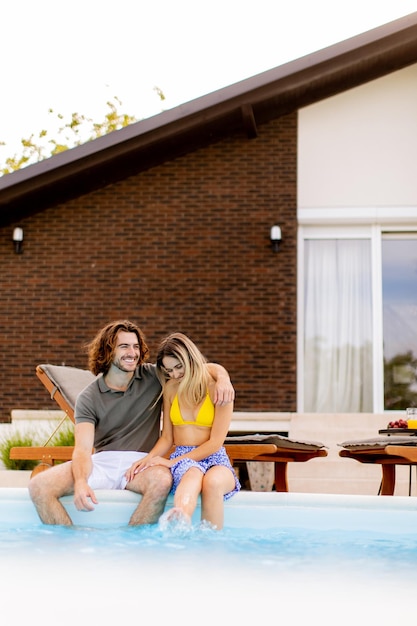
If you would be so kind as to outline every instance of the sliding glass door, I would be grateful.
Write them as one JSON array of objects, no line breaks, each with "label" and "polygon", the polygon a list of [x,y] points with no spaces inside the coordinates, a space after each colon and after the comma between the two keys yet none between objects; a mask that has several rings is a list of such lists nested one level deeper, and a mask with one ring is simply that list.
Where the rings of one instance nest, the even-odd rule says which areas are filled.
[{"label": "sliding glass door", "polygon": [[309,229],[307,235],[302,238],[302,304],[299,308],[302,328],[302,348],[299,352],[302,377],[298,379],[302,386],[300,408],[306,412],[373,412],[402,410],[409,406],[417,405],[417,234],[413,232],[384,232],[379,228],[369,228],[365,237],[363,228],[357,237],[348,228],[344,237],[342,228],[333,237],[330,228],[324,238],[319,230]]},{"label": "sliding glass door", "polygon": [[417,406],[417,245],[417,237],[409,234],[393,234],[382,235],[382,283],[383,305],[383,346],[384,368],[384,406],[386,410],[403,410],[410,406]]}]

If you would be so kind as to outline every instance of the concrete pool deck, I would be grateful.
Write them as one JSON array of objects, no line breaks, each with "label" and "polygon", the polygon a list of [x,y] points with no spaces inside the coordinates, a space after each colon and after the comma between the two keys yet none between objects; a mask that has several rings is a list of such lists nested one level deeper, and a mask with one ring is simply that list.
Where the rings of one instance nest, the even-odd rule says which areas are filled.
[{"label": "concrete pool deck", "polygon": [[0,488],[11,487],[27,487],[30,479],[31,471],[19,470],[0,470]]}]

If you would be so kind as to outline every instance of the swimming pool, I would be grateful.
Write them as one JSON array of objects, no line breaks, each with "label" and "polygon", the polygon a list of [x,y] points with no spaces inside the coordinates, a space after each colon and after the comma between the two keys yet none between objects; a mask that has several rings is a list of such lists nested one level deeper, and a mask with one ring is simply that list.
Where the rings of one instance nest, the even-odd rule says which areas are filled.
[{"label": "swimming pool", "polygon": [[2,596],[13,605],[17,623],[42,624],[49,612],[61,624],[86,624],[93,620],[104,624],[140,622],[144,619],[171,624],[210,624],[230,621],[244,625],[264,621],[289,624],[364,624],[371,621],[379,624],[391,624],[414,616],[414,591],[417,568],[417,499],[405,497],[350,496],[279,493],[241,492],[225,504],[225,528],[220,533],[200,526],[198,510],[193,528],[127,527],[126,522],[139,497],[127,492],[99,492],[100,504],[93,513],[76,513],[71,498],[63,499],[76,524],[73,528],[49,527],[40,524],[26,489],[0,488],[0,575]]}]

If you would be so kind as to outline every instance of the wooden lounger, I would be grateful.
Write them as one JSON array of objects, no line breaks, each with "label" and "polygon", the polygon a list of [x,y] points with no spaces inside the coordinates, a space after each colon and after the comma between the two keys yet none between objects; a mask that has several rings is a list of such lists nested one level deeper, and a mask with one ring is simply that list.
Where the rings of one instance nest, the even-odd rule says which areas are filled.
[{"label": "wooden lounger", "polygon": [[370,464],[377,464],[381,465],[382,476],[378,495],[394,495],[396,476],[396,465],[417,465],[417,438],[413,438],[407,435],[401,436],[381,436],[371,439],[347,441],[339,444],[343,449],[338,452],[340,457],[353,459],[361,463]]},{"label": "wooden lounger", "polygon": [[239,436],[235,437],[231,436],[227,437],[225,441],[225,447],[232,464],[238,461],[248,461],[271,462],[275,463],[275,490],[281,492],[288,492],[287,469],[288,462],[305,462],[311,459],[319,457],[326,457],[328,453],[325,446],[321,443],[298,440],[279,435],[263,435],[255,434],[253,435]]}]

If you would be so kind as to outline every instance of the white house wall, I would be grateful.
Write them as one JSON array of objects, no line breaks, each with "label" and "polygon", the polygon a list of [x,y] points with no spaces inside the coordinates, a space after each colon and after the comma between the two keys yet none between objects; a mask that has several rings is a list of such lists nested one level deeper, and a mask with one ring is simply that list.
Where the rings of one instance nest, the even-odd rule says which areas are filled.
[{"label": "white house wall", "polygon": [[298,209],[305,215],[306,211],[317,209],[349,209],[403,207],[417,207],[417,64],[407,68],[325,100],[299,111],[298,166]]}]

